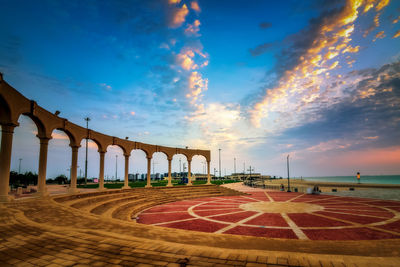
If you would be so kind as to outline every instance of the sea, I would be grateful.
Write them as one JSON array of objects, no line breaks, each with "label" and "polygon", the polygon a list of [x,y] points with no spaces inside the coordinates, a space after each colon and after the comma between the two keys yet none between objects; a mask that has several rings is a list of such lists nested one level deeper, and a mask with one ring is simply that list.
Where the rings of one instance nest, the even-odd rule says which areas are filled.
[{"label": "sea", "polygon": [[[400,175],[361,175],[360,183],[377,184],[396,184],[396,185],[400,184]],[[357,183],[357,179],[355,175],[353,176],[336,176],[314,177],[304,177],[301,179],[309,181],[332,182],[338,182]],[[296,177],[297,180],[300,177]]]}]

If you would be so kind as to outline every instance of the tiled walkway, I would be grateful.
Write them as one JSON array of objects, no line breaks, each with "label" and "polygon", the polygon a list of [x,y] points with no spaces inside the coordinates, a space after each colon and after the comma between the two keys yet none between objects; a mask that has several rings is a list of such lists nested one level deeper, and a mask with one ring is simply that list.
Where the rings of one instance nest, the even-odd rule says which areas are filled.
[{"label": "tiled walkway", "polygon": [[[36,199],[17,201],[7,204],[0,204],[0,266],[195,266],[336,266],[400,266],[399,250],[400,239],[353,241],[322,241],[287,239],[276,239],[238,235],[208,233],[147,225],[100,216],[59,203],[51,199]],[[151,194],[157,194],[154,188]],[[283,221],[276,220],[278,225]]]}]

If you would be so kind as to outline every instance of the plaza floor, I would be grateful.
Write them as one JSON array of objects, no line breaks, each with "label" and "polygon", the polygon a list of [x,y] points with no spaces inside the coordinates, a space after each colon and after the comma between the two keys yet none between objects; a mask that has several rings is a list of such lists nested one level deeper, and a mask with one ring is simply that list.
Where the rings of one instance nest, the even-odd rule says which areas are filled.
[{"label": "plaza floor", "polygon": [[[248,195],[226,195],[168,201],[168,205],[155,201],[171,194],[172,190],[181,190],[182,194],[193,195],[195,188],[170,189],[136,189],[112,192],[90,193],[68,197],[61,201],[60,196],[38,199],[23,199],[8,203],[0,204],[0,266],[400,266],[400,233],[398,225],[398,203],[365,199],[351,205],[353,199],[339,198],[335,201],[319,197],[265,191],[247,188]],[[99,206],[120,211],[131,201],[146,203],[150,198],[153,204],[134,217],[123,220],[110,217],[111,212],[98,214],[89,211],[99,211]],[[285,205],[290,208],[303,209],[302,213],[281,212]],[[218,187],[198,189],[198,195],[205,190],[218,192]],[[189,218],[188,208],[200,218]],[[244,186],[237,184],[229,187],[240,190]],[[164,216],[169,211],[174,217]],[[150,224],[137,223],[143,220]],[[265,204],[278,203],[269,207]],[[316,216],[311,219],[304,216]],[[321,233],[313,234],[317,229]],[[328,201],[335,202],[333,206]]]},{"label": "plaza floor", "polygon": [[254,236],[272,238],[326,240],[372,240],[400,238],[400,202],[361,198],[323,195],[310,195],[299,193],[292,193],[262,190],[249,191],[247,187],[235,188],[250,194],[243,196],[215,197],[181,201],[153,207],[139,214],[138,223],[203,232]]}]

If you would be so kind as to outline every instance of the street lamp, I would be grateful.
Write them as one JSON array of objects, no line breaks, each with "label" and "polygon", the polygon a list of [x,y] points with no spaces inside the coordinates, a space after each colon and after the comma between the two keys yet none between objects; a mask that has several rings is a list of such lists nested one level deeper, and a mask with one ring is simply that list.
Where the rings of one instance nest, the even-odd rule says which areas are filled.
[{"label": "street lamp", "polygon": [[21,164],[22,158],[19,158],[19,174],[21,174]]},{"label": "street lamp", "polygon": [[88,124],[90,120],[90,119],[91,118],[87,117],[83,119],[86,121],[87,134],[86,139],[86,154],[85,159],[86,157],[85,162],[85,184],[87,184],[87,174],[88,158]]},{"label": "street lamp", "polygon": [[221,179],[221,150],[219,147],[219,179]]},{"label": "street lamp", "polygon": [[290,188],[290,184],[289,171],[289,154],[287,157],[287,165],[288,179],[288,188],[287,192],[291,192]]},{"label": "street lamp", "polygon": [[117,161],[118,155],[116,155],[116,163],[115,176],[115,180],[117,180]]}]

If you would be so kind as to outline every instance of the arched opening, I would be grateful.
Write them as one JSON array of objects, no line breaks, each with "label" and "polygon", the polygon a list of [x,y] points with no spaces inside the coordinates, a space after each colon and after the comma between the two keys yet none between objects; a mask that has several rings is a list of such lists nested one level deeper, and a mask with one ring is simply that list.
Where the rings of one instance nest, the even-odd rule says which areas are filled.
[{"label": "arched opening", "polygon": [[146,152],[140,149],[133,149],[131,153],[130,159],[131,165],[130,171],[131,177],[130,181],[132,182],[131,186],[137,187],[141,187],[145,185],[146,184],[147,168],[147,156]]},{"label": "arched opening", "polygon": [[63,131],[59,130],[54,130],[52,133],[52,139],[49,140],[48,154],[47,167],[47,178],[46,180],[47,184],[52,184],[51,188],[58,191],[65,190],[67,186],[64,184],[70,183],[70,179],[71,157],[70,139],[68,135]]},{"label": "arched opening", "polygon": [[207,181],[207,164],[206,159],[204,156],[200,155],[194,155],[192,158],[191,166],[193,175],[192,176],[192,180],[194,184],[205,184]]},{"label": "arched opening", "polygon": [[105,155],[105,188],[121,188],[123,184],[124,179],[125,167],[125,163],[124,150],[117,145],[109,145],[107,148],[107,152]]},{"label": "arched opening", "polygon": [[178,184],[185,184],[187,183],[188,165],[187,157],[183,154],[175,154],[172,159],[172,171],[171,175],[173,180],[179,180]]},{"label": "arched opening", "polygon": [[98,144],[94,140],[88,139],[87,167],[87,183],[84,187],[85,179],[85,175],[86,153],[86,139],[82,139],[80,143],[80,147],[78,151],[78,162],[77,181],[78,187],[98,188],[99,179],[100,157],[98,150],[99,148]]},{"label": "arched opening", "polygon": [[162,152],[155,152],[152,157],[151,164],[152,164],[151,169],[151,179],[152,181],[156,181],[156,184],[159,185],[165,186],[167,184],[168,172],[168,159],[166,154]]},{"label": "arched opening", "polygon": [[39,138],[36,136],[38,132],[37,124],[28,116],[23,115],[18,118],[19,127],[15,127],[12,146],[10,178],[9,183],[11,189],[10,193],[16,197],[22,196],[33,193],[37,191],[38,175],[39,150],[40,146]]}]

